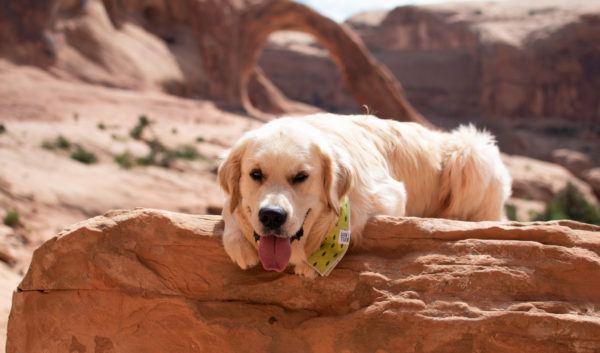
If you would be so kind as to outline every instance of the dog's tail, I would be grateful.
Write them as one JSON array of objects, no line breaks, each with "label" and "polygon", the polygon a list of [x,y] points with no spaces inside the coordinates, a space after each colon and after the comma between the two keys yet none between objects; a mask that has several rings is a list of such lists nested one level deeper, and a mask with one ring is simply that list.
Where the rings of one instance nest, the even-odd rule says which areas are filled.
[{"label": "dog's tail", "polygon": [[484,220],[502,220],[504,213],[503,206],[511,191],[511,178],[503,163],[494,137],[488,131],[479,131],[472,125],[461,126],[449,134],[445,149],[445,155],[442,176],[441,192],[443,209],[441,213],[444,218],[455,218],[475,221]]}]

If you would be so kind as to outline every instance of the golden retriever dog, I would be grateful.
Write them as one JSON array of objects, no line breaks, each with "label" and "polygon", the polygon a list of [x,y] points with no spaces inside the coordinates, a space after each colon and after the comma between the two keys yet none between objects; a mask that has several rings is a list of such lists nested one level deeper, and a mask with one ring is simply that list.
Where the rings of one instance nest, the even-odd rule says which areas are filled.
[{"label": "golden retriever dog", "polygon": [[451,132],[433,131],[415,123],[405,123],[363,115],[345,116],[322,113],[299,118],[280,118],[246,133],[233,147],[219,168],[218,180],[227,197],[223,213],[225,225],[223,237],[224,248],[233,261],[243,269],[255,266],[260,261],[266,270],[282,271],[290,264],[294,266],[295,273],[313,278],[318,274],[307,262],[307,255],[316,251],[327,233],[337,222],[341,199],[347,196],[349,200],[352,244],[360,245],[362,231],[368,219],[375,215],[408,216],[445,218],[470,221],[502,220],[504,203],[510,195],[511,179],[502,161],[493,136],[469,126],[462,126]]}]

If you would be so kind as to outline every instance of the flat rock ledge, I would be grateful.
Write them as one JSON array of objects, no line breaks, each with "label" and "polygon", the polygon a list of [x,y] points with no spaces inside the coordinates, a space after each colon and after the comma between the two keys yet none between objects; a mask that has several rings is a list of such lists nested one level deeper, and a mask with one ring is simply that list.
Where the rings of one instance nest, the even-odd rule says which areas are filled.
[{"label": "flat rock ledge", "polygon": [[328,277],[310,280],[288,273],[267,273],[259,267],[244,272],[232,264],[219,243],[223,225],[220,217],[188,215],[148,209],[114,211],[74,225],[46,243],[35,252],[30,269],[14,294],[8,328],[7,353],[44,352],[108,353],[113,352],[524,352],[600,352],[600,227],[566,221],[539,223],[464,222],[436,219],[375,217],[365,230],[365,248],[353,250]]}]

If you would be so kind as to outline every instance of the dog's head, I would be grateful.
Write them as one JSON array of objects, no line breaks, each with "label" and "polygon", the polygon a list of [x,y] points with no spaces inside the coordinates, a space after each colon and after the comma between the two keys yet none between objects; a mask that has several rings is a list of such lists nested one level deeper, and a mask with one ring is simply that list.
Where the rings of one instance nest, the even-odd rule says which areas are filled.
[{"label": "dog's head", "polygon": [[[233,147],[228,156],[219,168],[219,182],[229,197],[229,206],[232,213],[238,208],[248,219],[256,235],[260,238],[259,253],[263,267],[280,271],[288,264],[289,256],[284,256],[289,250],[290,242],[309,232],[316,219],[324,213],[339,212],[339,199],[348,192],[351,184],[351,173],[349,163],[330,144],[320,131],[304,122],[289,118],[276,120],[248,133]],[[285,254],[276,258],[274,253]]]}]

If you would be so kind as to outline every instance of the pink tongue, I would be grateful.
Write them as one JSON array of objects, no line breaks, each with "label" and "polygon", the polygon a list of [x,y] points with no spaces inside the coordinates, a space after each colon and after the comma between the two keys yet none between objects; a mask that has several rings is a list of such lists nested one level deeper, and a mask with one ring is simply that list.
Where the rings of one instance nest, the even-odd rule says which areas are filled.
[{"label": "pink tongue", "polygon": [[281,238],[273,236],[264,236],[260,238],[259,247],[259,257],[263,267],[265,270],[281,272],[287,267],[291,254],[290,238]]}]

